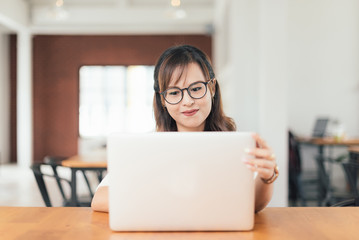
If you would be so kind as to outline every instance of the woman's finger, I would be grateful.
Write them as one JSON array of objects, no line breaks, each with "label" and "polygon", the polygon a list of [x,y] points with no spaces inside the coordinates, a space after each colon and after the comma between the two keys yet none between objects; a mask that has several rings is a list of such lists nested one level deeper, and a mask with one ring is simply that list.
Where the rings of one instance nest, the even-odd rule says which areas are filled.
[{"label": "woman's finger", "polygon": [[267,159],[273,161],[275,160],[275,155],[272,153],[273,152],[267,149],[263,149],[257,148],[255,149],[246,149],[245,152],[250,155],[254,156],[258,158],[262,158]]},{"label": "woman's finger", "polygon": [[266,168],[272,170],[274,169],[275,165],[276,164],[272,161],[265,160],[261,159],[245,159],[244,161],[245,163],[255,167],[256,168]]},{"label": "woman's finger", "polygon": [[271,161],[259,159],[255,160],[251,159],[252,160],[246,160],[244,161],[246,165],[251,171],[256,172],[258,173],[259,177],[263,178],[264,179],[268,179],[273,176],[274,169],[275,167],[275,163]]},{"label": "woman's finger", "polygon": [[266,142],[266,141],[261,138],[257,133],[254,133],[252,136],[256,142],[258,147],[261,148],[265,148],[270,149],[270,148]]}]

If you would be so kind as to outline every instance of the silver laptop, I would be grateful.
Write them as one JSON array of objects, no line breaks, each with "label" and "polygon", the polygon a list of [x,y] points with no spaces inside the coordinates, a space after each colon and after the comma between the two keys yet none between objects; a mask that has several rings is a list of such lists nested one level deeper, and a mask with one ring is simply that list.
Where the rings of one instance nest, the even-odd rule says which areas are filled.
[{"label": "silver laptop", "polygon": [[254,175],[241,160],[247,155],[244,148],[253,148],[255,143],[250,133],[228,132],[212,132],[188,133],[169,132],[165,133],[127,134],[112,134],[108,139],[109,215],[110,228],[115,231],[227,231],[252,230],[254,223]]}]

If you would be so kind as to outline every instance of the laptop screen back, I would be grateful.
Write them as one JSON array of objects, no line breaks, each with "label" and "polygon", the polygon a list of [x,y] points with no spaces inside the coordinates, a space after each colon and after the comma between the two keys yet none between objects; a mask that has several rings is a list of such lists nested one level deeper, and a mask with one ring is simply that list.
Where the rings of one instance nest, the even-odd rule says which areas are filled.
[{"label": "laptop screen back", "polygon": [[250,133],[226,132],[203,132],[199,133],[159,133],[137,134],[116,134],[109,137],[108,142],[109,198],[109,213],[111,229],[117,231],[193,231],[204,230],[208,231],[229,230],[249,230],[253,228],[254,220],[254,174],[245,165],[242,160],[246,155],[243,149],[255,147],[255,143]]},{"label": "laptop screen back", "polygon": [[315,123],[314,129],[313,130],[312,137],[318,137],[320,138],[325,136],[328,122],[329,122],[329,119],[327,118],[318,118]]}]

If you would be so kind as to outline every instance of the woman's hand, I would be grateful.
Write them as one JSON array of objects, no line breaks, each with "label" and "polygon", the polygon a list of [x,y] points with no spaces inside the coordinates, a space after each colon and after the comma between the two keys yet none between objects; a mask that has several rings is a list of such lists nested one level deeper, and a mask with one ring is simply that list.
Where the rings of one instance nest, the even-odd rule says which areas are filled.
[{"label": "woman's hand", "polygon": [[255,157],[250,159],[245,157],[244,161],[248,168],[252,170],[253,171],[258,172],[259,177],[261,177],[264,181],[272,178],[273,177],[276,165],[275,156],[271,149],[263,139],[257,134],[253,134],[253,137],[256,142],[256,148],[252,149],[246,149],[246,153]]}]

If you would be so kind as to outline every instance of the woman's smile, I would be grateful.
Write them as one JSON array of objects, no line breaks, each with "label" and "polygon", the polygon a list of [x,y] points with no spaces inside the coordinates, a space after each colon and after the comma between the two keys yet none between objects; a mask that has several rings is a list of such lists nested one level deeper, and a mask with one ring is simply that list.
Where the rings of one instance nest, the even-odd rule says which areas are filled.
[{"label": "woman's smile", "polygon": [[189,110],[182,112],[184,115],[190,117],[188,116],[192,116],[195,115],[198,111],[200,109],[191,109],[193,110]]}]

